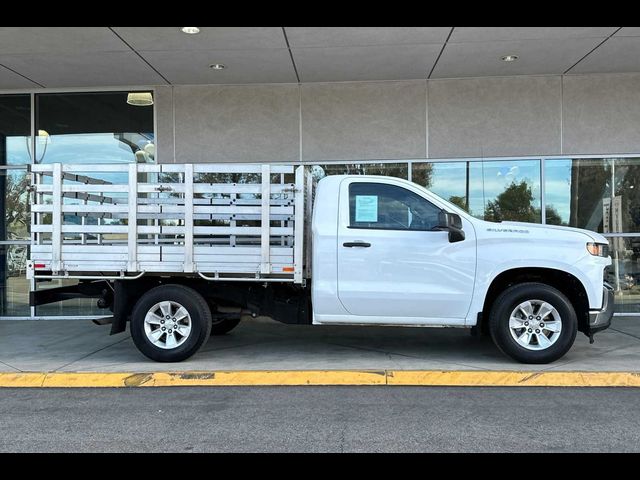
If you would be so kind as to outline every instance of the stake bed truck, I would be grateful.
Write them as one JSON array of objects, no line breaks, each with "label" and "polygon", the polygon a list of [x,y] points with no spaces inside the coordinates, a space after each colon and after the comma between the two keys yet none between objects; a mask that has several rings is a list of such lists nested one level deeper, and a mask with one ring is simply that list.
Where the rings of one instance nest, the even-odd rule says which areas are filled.
[{"label": "stake bed truck", "polygon": [[181,361],[195,354],[211,334],[223,334],[235,327],[243,316],[266,316],[287,324],[340,325],[389,325],[421,327],[475,327],[474,332],[490,334],[498,348],[513,359],[527,363],[547,363],[562,357],[571,347],[579,330],[588,336],[609,326],[613,312],[613,291],[603,278],[609,264],[608,241],[598,233],[574,228],[514,222],[494,223],[480,220],[416,184],[392,177],[354,175],[330,176],[315,182],[313,172],[306,166],[255,164],[32,165],[31,251],[26,273],[32,284],[30,303],[34,306],[75,298],[96,298],[113,333],[122,332],[129,321],[133,341],[143,354],[156,361]]}]

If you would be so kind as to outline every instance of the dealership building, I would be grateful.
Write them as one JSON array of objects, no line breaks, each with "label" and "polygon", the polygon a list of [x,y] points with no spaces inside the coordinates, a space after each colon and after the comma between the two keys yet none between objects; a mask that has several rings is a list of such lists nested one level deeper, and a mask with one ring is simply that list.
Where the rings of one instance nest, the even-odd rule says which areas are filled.
[{"label": "dealership building", "polygon": [[[316,177],[344,173],[389,175],[415,181],[481,219],[512,220],[578,227],[600,232],[610,240],[613,263],[607,277],[616,290],[616,314],[640,314],[640,27],[0,27],[0,210],[0,318],[80,317],[103,314],[93,300],[76,299],[35,307],[29,305],[30,284],[24,272],[31,241],[30,164],[166,163],[241,162],[309,165]],[[74,283],[72,279],[35,282],[36,290]]]}]

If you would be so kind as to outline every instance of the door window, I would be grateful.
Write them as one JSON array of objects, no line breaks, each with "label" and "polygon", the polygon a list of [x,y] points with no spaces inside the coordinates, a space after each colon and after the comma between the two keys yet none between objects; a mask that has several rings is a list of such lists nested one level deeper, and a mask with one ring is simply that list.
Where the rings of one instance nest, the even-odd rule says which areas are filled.
[{"label": "door window", "polygon": [[380,229],[395,230],[431,230],[439,225],[439,215],[441,209],[420,196],[402,187],[381,183],[354,182],[349,187],[350,228]]}]

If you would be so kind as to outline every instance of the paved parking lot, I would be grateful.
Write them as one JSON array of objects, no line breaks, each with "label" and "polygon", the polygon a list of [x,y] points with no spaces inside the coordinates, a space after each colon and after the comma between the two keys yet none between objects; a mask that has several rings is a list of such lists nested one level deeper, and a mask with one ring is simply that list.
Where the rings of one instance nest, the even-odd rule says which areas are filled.
[{"label": "paved parking lot", "polygon": [[514,453],[601,452],[640,452],[640,410],[637,406],[640,399],[640,389],[610,388],[555,388],[347,387],[253,387],[120,389],[0,389],[0,452],[402,452],[510,452]]},{"label": "paved parking lot", "polygon": [[242,323],[228,335],[212,338],[195,357],[179,364],[163,364],[150,361],[137,351],[128,332],[108,336],[110,326],[99,326],[87,321],[0,321],[0,372],[150,372],[200,370],[465,370],[586,371],[640,371],[640,318],[615,318],[611,328],[597,335],[595,344],[590,345],[587,337],[579,333],[574,346],[564,358],[550,365],[521,365],[503,356],[488,338],[472,338],[468,330],[424,328],[331,326],[289,326],[266,320],[255,320]]}]

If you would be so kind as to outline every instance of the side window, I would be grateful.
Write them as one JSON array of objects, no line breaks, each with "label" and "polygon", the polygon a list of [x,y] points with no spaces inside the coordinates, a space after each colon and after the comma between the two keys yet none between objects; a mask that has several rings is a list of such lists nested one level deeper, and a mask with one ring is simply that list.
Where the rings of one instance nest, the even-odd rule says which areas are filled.
[{"label": "side window", "polygon": [[438,217],[441,209],[420,196],[404,188],[382,183],[375,183],[353,182],[349,187],[350,228],[384,229],[397,230],[430,230],[439,225]]}]

